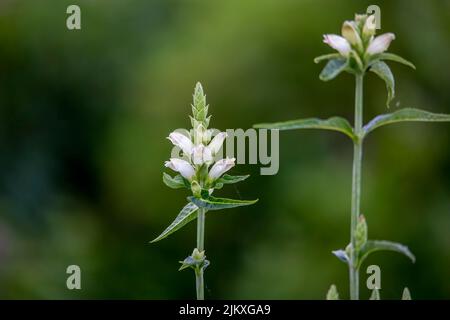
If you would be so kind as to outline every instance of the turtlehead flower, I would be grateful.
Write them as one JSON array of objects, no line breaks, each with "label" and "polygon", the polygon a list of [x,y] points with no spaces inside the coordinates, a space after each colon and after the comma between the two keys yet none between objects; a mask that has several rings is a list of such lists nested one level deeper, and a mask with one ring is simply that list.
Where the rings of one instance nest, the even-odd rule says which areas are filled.
[{"label": "turtlehead flower", "polygon": [[227,136],[227,133],[223,132],[220,132],[215,136],[209,144],[208,146],[210,149],[213,155],[217,154],[221,147],[222,147],[223,143]]},{"label": "turtlehead flower", "polygon": [[225,158],[227,159],[222,159],[218,161],[214,164],[210,170],[208,175],[210,179],[214,180],[217,179],[223,174],[232,168],[235,164],[235,158]]},{"label": "turtlehead flower", "polygon": [[168,138],[173,144],[181,149],[185,155],[190,156],[192,153],[194,145],[190,139],[184,135],[178,132],[174,132],[170,133]]},{"label": "turtlehead flower", "polygon": [[193,164],[198,165],[203,165],[204,163],[209,164],[213,161],[213,158],[212,153],[210,148],[205,146],[201,144],[194,147],[193,150],[192,160]]},{"label": "turtlehead flower", "polygon": [[370,41],[369,45],[366,52],[369,55],[374,55],[379,54],[384,52],[388,49],[391,42],[395,39],[395,35],[392,33],[387,33],[377,37]]},{"label": "turtlehead flower", "polygon": [[351,51],[351,47],[349,42],[343,37],[337,35],[331,34],[325,34],[324,37],[323,42],[327,44],[331,47],[339,52],[342,56],[347,57]]},{"label": "turtlehead flower", "polygon": [[374,35],[375,35],[376,31],[376,22],[375,17],[374,15],[370,15],[366,20],[364,24],[363,31],[363,35],[365,38],[369,38]]},{"label": "turtlehead flower", "polygon": [[358,29],[355,22],[353,21],[345,21],[342,27],[342,31],[341,32],[343,37],[353,46],[361,50],[363,47],[362,41],[359,33],[357,29]]},{"label": "turtlehead flower", "polygon": [[195,174],[195,170],[192,165],[188,162],[182,159],[175,158],[171,158],[170,161],[165,161],[165,166],[179,173],[186,179],[191,180]]}]

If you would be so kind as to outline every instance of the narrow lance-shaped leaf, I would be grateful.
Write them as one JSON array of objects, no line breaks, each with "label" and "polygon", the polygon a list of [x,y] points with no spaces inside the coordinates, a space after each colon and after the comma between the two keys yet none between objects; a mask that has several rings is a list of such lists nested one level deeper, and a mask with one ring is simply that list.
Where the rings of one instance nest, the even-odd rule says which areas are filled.
[{"label": "narrow lance-shaped leaf", "polygon": [[187,199],[192,202],[199,207],[207,208],[205,209],[210,210],[216,210],[225,209],[243,206],[251,205],[257,202],[259,200],[239,200],[222,198],[218,198],[210,196],[206,198],[198,198],[191,196]]},{"label": "narrow lance-shaped leaf", "polygon": [[318,63],[325,60],[328,60],[340,58],[342,56],[338,53],[330,53],[332,54],[327,54],[316,57],[314,60],[315,63]]},{"label": "narrow lance-shaped leaf", "polygon": [[382,60],[387,60],[397,62],[407,66],[410,67],[415,70],[416,68],[414,64],[407,60],[395,54],[391,53],[383,53],[376,57]]},{"label": "narrow lance-shaped leaf", "polygon": [[390,124],[400,122],[450,122],[450,114],[442,114],[434,113],[418,109],[410,108],[405,108],[392,113],[380,115],[371,120],[368,124],[363,127],[364,135],[366,135],[370,132],[379,127]]},{"label": "narrow lance-shaped leaf", "polygon": [[386,102],[388,109],[390,103],[394,97],[395,95],[395,82],[394,77],[388,65],[382,61],[377,61],[371,65],[370,71],[375,73],[376,74],[385,82],[388,93],[387,102]]},{"label": "narrow lance-shaped leaf", "polygon": [[309,118],[294,120],[287,121],[283,122],[269,123],[263,123],[254,125],[254,128],[276,129],[281,130],[308,129],[319,129],[337,131],[345,134],[353,140],[355,139],[353,129],[347,120],[343,118],[339,117],[332,117],[328,119]]},{"label": "narrow lance-shaped leaf", "polygon": [[345,59],[331,59],[327,63],[319,76],[319,78],[323,81],[328,81],[333,79],[336,77],[343,71],[347,68],[348,64],[347,60]]},{"label": "narrow lance-shaped leaf", "polygon": [[177,175],[173,177],[166,173],[163,173],[163,181],[167,186],[171,188],[176,189],[187,187],[185,182],[182,176],[181,175]]},{"label": "narrow lance-shaped leaf", "polygon": [[188,203],[180,212],[173,222],[156,238],[150,242],[153,243],[159,241],[165,238],[171,234],[175,232],[187,224],[191,221],[197,218],[197,213],[198,207],[192,203]]},{"label": "narrow lance-shaped leaf", "polygon": [[415,262],[415,256],[411,252],[408,247],[398,243],[388,241],[380,240],[369,240],[361,249],[359,253],[358,266],[359,267],[365,259],[372,253],[376,251],[392,251],[397,252],[403,254],[409,258],[410,258],[413,263]]},{"label": "narrow lance-shaped leaf", "polygon": [[246,179],[251,175],[232,176],[232,175],[225,174],[215,182],[215,188],[218,189],[222,188],[224,184],[232,184],[237,183]]}]

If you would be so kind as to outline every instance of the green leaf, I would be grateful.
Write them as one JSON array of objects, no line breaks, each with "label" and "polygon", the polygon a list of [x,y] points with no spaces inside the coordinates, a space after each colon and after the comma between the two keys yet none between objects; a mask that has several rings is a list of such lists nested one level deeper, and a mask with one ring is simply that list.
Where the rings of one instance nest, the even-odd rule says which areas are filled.
[{"label": "green leaf", "polygon": [[371,65],[370,70],[372,72],[373,72],[378,75],[381,79],[385,81],[386,87],[388,92],[388,96],[387,101],[386,103],[388,108],[390,103],[394,97],[395,95],[395,82],[394,77],[388,65],[382,61],[377,61]]},{"label": "green leaf", "polygon": [[273,129],[283,130],[306,129],[320,129],[337,131],[345,134],[353,140],[356,138],[354,134],[353,129],[347,120],[343,118],[339,117],[333,117],[323,120],[324,119],[312,118],[300,119],[274,123],[267,123],[257,124],[252,127],[256,128],[260,128]]},{"label": "green leaf", "polygon": [[414,64],[407,60],[395,54],[389,53],[383,53],[379,55],[378,58],[382,60],[387,60],[397,62],[410,67],[415,70],[416,68]]},{"label": "green leaf", "polygon": [[251,175],[231,176],[233,175],[224,174],[222,177],[217,180],[216,181],[216,185],[218,184],[222,185],[227,184],[232,184],[237,183],[246,179]]},{"label": "green leaf", "polygon": [[412,300],[410,292],[408,288],[409,287],[405,287],[402,294],[402,300]]},{"label": "green leaf", "polygon": [[251,205],[257,202],[259,199],[253,200],[239,200],[222,198],[218,198],[210,196],[206,198],[198,198],[191,196],[187,199],[196,205],[196,206],[205,208],[208,210],[216,210],[225,209],[243,206]]},{"label": "green leaf", "polygon": [[321,73],[319,77],[322,81],[328,81],[333,79],[346,69],[348,65],[348,61],[345,59],[332,59],[328,61]]},{"label": "green leaf", "polygon": [[366,135],[370,132],[379,127],[390,124],[400,122],[450,122],[450,114],[441,114],[433,113],[426,111],[418,109],[410,108],[405,108],[389,114],[385,114],[377,116],[366,125],[363,127],[364,135]]},{"label": "green leaf", "polygon": [[177,175],[173,177],[166,173],[163,173],[163,181],[167,186],[171,188],[176,189],[187,187],[186,183],[184,179],[181,175]]},{"label": "green leaf", "polygon": [[316,57],[314,60],[315,63],[318,63],[325,60],[336,59],[341,57],[342,56],[338,53],[330,53],[332,54],[327,54]]},{"label": "green leaf", "polygon": [[359,253],[358,266],[359,267],[365,259],[372,253],[376,251],[392,251],[397,252],[403,254],[409,258],[410,258],[413,263],[415,262],[415,257],[408,248],[408,247],[398,243],[388,241],[380,240],[369,240],[361,249]]},{"label": "green leaf", "polygon": [[191,203],[188,203],[180,212],[176,218],[158,237],[151,241],[151,243],[153,243],[161,240],[165,238],[171,234],[175,232],[187,224],[191,221],[197,218],[197,212],[198,208],[195,204]]},{"label": "green leaf", "polygon": [[326,300],[339,300],[339,294],[335,285],[331,285],[328,291],[326,296]]}]

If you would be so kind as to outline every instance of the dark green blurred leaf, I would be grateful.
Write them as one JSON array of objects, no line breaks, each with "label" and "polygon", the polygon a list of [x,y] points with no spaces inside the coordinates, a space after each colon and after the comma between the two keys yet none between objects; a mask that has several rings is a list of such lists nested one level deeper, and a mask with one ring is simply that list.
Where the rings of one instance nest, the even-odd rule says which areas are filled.
[{"label": "dark green blurred leaf", "polygon": [[348,61],[344,59],[333,59],[328,61],[328,62],[322,71],[319,77],[322,81],[328,81],[333,79],[339,75],[340,73],[346,69],[348,65]]},{"label": "dark green blurred leaf", "polygon": [[185,188],[186,186],[186,185],[185,181],[181,175],[177,175],[173,177],[166,173],[163,173],[163,182],[169,187],[174,189]]},{"label": "dark green blurred leaf", "polygon": [[353,132],[353,129],[347,120],[343,118],[339,117],[332,117],[326,120],[315,118],[309,118],[305,119],[293,120],[283,122],[271,123],[266,123],[258,124],[254,125],[254,128],[259,128],[274,129],[283,130],[306,129],[320,129],[337,131],[345,134],[353,140],[356,138]]},{"label": "dark green blurred leaf", "polygon": [[233,175],[224,174],[222,177],[217,180],[215,184],[215,188],[218,189],[222,188],[223,185],[228,184],[232,184],[237,183],[246,179],[251,175],[231,176]]},{"label": "dark green blurred leaf", "polygon": [[199,207],[202,207],[208,210],[216,210],[225,209],[243,206],[251,205],[257,202],[259,200],[239,200],[223,198],[218,198],[210,196],[205,199],[198,198],[191,196],[187,199],[192,202]]},{"label": "dark green blurred leaf", "polygon": [[389,53],[383,53],[379,55],[378,58],[382,60],[387,60],[397,62],[410,67],[415,70],[416,68],[414,64],[407,60],[395,54]]},{"label": "dark green blurred leaf", "polygon": [[187,224],[191,221],[197,218],[197,212],[198,208],[195,204],[191,203],[188,203],[180,212],[178,216],[176,218],[158,237],[151,241],[151,243],[153,243],[161,240],[165,238],[171,234],[175,232]]},{"label": "dark green blurred leaf", "polygon": [[372,253],[378,251],[392,251],[397,252],[403,254],[409,258],[410,258],[413,263],[415,262],[415,256],[411,252],[408,247],[401,244],[389,241],[381,240],[369,240],[362,248],[359,253],[358,265],[360,266],[365,259]]},{"label": "dark green blurred leaf", "polygon": [[446,114],[441,114],[433,113],[426,111],[418,109],[410,108],[405,108],[389,114],[385,114],[377,116],[366,125],[364,127],[364,135],[366,135],[370,132],[379,127],[390,124],[400,122],[450,122],[450,115]]},{"label": "dark green blurred leaf", "polygon": [[336,59],[342,56],[338,53],[330,53],[332,54],[327,54],[316,57],[314,60],[315,63],[318,63],[325,60]]},{"label": "dark green blurred leaf", "polygon": [[395,82],[394,77],[388,65],[382,61],[377,61],[371,65],[370,70],[372,72],[378,75],[381,79],[385,81],[386,86],[388,93],[387,101],[386,104],[388,108],[390,103],[394,97],[395,95]]}]

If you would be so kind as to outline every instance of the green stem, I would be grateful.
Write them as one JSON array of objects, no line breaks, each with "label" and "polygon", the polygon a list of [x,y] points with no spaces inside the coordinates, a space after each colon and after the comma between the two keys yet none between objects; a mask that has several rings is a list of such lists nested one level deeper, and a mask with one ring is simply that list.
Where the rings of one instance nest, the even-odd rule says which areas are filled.
[{"label": "green stem", "polygon": [[[205,216],[206,210],[203,208],[198,208],[197,227],[197,248],[200,252],[204,250],[204,243],[205,221]],[[196,279],[196,284],[197,300],[204,300],[204,288],[203,269],[201,268],[195,271]]]},{"label": "green stem", "polygon": [[351,254],[349,267],[350,289],[350,298],[353,300],[359,300],[359,274],[357,266],[357,254],[358,254],[354,248],[356,248],[356,240],[355,236],[358,219],[360,212],[361,180],[362,148],[362,141],[360,138],[362,134],[363,110],[363,74],[356,75],[355,98],[355,128],[354,128],[357,138],[354,144],[353,173],[352,171],[352,192],[351,215]]}]

